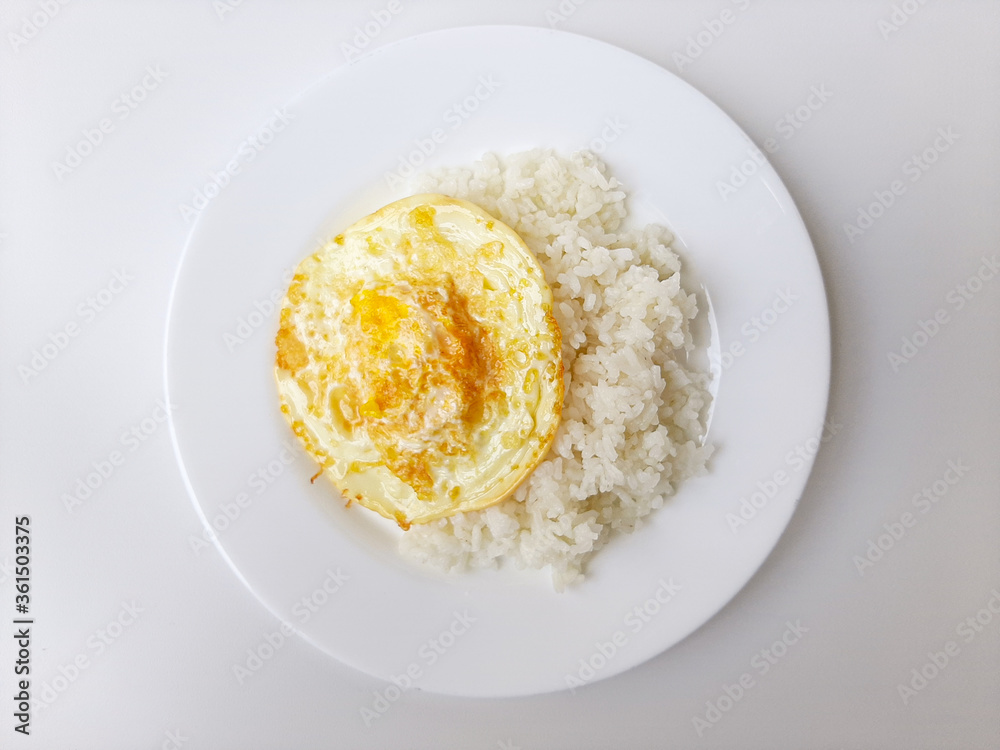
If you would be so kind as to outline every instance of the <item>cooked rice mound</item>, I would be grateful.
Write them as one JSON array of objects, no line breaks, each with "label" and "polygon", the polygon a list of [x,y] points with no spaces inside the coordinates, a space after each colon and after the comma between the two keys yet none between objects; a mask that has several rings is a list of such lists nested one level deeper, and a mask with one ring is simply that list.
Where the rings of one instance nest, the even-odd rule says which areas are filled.
[{"label": "cooked rice mound", "polygon": [[704,416],[709,399],[707,375],[686,368],[686,354],[693,346],[688,322],[697,315],[696,298],[681,287],[679,258],[671,246],[672,234],[660,225],[627,230],[626,193],[601,161],[588,151],[564,158],[549,150],[534,150],[505,157],[487,154],[471,168],[446,168],[418,177],[414,192],[436,192],[473,202],[514,229],[538,257],[554,296],[554,314],[562,330],[566,393],[561,425],[549,454],[511,497],[489,508],[414,527],[401,537],[401,551],[409,558],[447,570],[496,567],[505,562],[519,568],[539,569],[549,566],[557,591],[581,577],[588,558],[606,543],[614,531],[630,533],[687,478],[702,473],[712,448],[704,443]]}]

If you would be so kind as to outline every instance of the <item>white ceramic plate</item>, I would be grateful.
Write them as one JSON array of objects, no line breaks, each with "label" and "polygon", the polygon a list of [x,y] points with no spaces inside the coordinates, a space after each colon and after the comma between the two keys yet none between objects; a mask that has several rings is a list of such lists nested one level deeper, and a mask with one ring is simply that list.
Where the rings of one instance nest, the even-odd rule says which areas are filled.
[{"label": "white ceramic plate", "polygon": [[[405,676],[419,689],[455,695],[506,696],[550,691],[615,675],[660,653],[699,627],[740,590],[776,544],[805,486],[825,411],[829,377],[829,328],[823,283],[810,240],[792,200],[771,167],[748,162],[749,138],[714,104],[671,73],[626,51],[584,37],[536,28],[478,27],[437,32],[391,44],[335,72],[287,106],[286,125],[218,191],[212,190],[188,243],[173,291],[167,332],[166,379],[174,444],[192,499],[234,570],[267,607],[319,648],[347,664],[383,679]],[[488,150],[507,152],[544,145],[567,153],[589,145],[598,150],[634,196],[631,208],[640,221],[664,221],[683,242],[687,278],[701,280],[706,350],[717,379],[710,440],[718,447],[708,475],[690,482],[637,533],[616,539],[592,560],[587,580],[564,594],[553,593],[546,574],[510,572],[444,576],[414,566],[397,556],[395,525],[359,507],[345,509],[325,481],[309,485],[315,467],[298,448],[278,409],[272,371],[277,305],[288,283],[283,273],[339,229],[408,191],[389,175],[411,162],[466,165]],[[753,175],[724,199],[718,185],[742,164]]]}]

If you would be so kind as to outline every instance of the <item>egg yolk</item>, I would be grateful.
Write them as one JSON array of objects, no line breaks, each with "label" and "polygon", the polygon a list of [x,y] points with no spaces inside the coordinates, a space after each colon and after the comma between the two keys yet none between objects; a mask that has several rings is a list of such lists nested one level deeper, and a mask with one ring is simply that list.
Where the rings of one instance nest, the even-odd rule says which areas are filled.
[{"label": "egg yolk", "polygon": [[386,285],[360,291],[350,299],[353,313],[346,331],[348,356],[364,363],[364,367],[350,368],[347,374],[348,423],[363,426],[389,468],[421,497],[428,496],[434,483],[432,467],[440,457],[467,452],[475,435],[471,428],[482,422],[485,406],[504,402],[504,392],[498,387],[504,366],[487,331],[469,314],[465,297],[457,292],[452,278],[444,277],[432,286]]}]

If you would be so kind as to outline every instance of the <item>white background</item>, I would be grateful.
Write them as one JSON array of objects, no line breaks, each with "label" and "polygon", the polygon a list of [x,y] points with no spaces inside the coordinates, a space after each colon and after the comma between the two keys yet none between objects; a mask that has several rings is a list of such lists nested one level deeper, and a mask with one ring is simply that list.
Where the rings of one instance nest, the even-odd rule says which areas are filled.
[{"label": "white background", "polygon": [[[170,287],[190,228],[177,210],[279,106],[346,60],[343,47],[384,3],[246,2],[224,14],[208,0],[127,2],[68,2],[25,42],[13,38],[45,3],[5,1],[0,12],[0,314],[1,618],[13,617],[13,518],[29,513],[32,531],[32,692],[55,700],[32,713],[30,738],[13,733],[13,638],[0,634],[0,746],[44,748],[156,748],[173,744],[193,748],[990,748],[1000,746],[1000,616],[985,614],[981,632],[955,629],[985,607],[1000,584],[998,450],[1000,446],[1000,281],[992,279],[957,310],[957,288],[1000,252],[1000,3],[984,1],[901,3],[914,12],[894,31],[889,2],[586,2],[560,20],[558,3],[407,2],[366,48],[426,31],[470,24],[554,25],[622,46],[679,74],[716,102],[760,144],[773,137],[780,148],[769,157],[796,200],[815,243],[827,285],[834,343],[830,419],[841,427],[823,447],[797,513],[769,561],[735,600],[693,636],[638,669],[575,692],[508,700],[459,700],[409,691],[369,728],[358,713],[385,686],[290,638],[242,684],[232,670],[278,626],[212,548],[193,552],[189,541],[202,527],[180,479],[166,427],[161,425],[133,451],[120,438],[153,413],[163,392],[163,331]],[[104,117],[115,126],[73,172],[58,180],[51,165]],[[116,449],[125,458],[103,485],[70,513],[62,497]],[[843,228],[897,178],[907,188],[853,243]],[[950,640],[959,653],[904,704],[897,688]],[[765,675],[751,665],[753,657],[780,637],[790,619],[809,630]],[[700,736],[693,722],[746,672],[755,685]],[[942,308],[949,318],[909,362],[893,368],[888,357]],[[856,559],[907,510],[917,519],[878,561],[860,571]],[[167,76],[124,120],[112,106],[144,78],[146,66],[160,66]],[[971,468],[924,514],[912,498],[944,476],[949,459]],[[825,87],[832,95],[787,140],[778,121],[808,101],[811,87]],[[727,7],[734,18],[688,65],[674,57]],[[77,313],[122,268],[134,280],[92,319]],[[940,127],[959,136],[915,182],[907,161],[933,144]],[[25,375],[37,350],[74,320],[80,332],[40,371]],[[110,640],[107,627],[132,602],[142,612]],[[364,117],[363,103],[345,103],[345,116]]]}]

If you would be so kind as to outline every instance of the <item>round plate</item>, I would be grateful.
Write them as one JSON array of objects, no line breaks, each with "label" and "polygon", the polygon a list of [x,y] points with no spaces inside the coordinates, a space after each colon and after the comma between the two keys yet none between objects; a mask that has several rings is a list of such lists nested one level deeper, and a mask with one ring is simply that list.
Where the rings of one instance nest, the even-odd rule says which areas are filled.
[{"label": "round plate", "polygon": [[[740,590],[776,544],[805,485],[822,427],[829,382],[829,329],[823,282],[807,232],[787,191],[741,130],[708,99],[662,68],[619,48],[568,33],[520,27],[474,27],[435,32],[390,45],[338,70],[288,105],[257,144],[235,156],[238,169],[203,190],[204,201],[174,285],[167,330],[166,379],[174,444],[190,494],[219,548],[242,580],[272,612],[324,652],[370,675],[433,692],[470,696],[512,696],[576,687],[622,672],[673,645],[700,626]],[[326,239],[369,212],[408,193],[403,178],[430,165],[467,165],[488,150],[504,153],[541,146],[567,153],[587,147],[599,152],[630,192],[635,219],[666,223],[681,241],[687,286],[697,281],[706,333],[701,344],[714,373],[715,400],[709,440],[717,447],[707,475],[690,481],[636,534],[617,537],[592,559],[585,582],[555,594],[545,573],[508,571],[443,576],[409,563],[395,551],[399,529],[362,507],[347,508],[326,482],[309,483],[317,468],[301,450],[279,411],[273,371],[276,312],[294,266]]]}]

